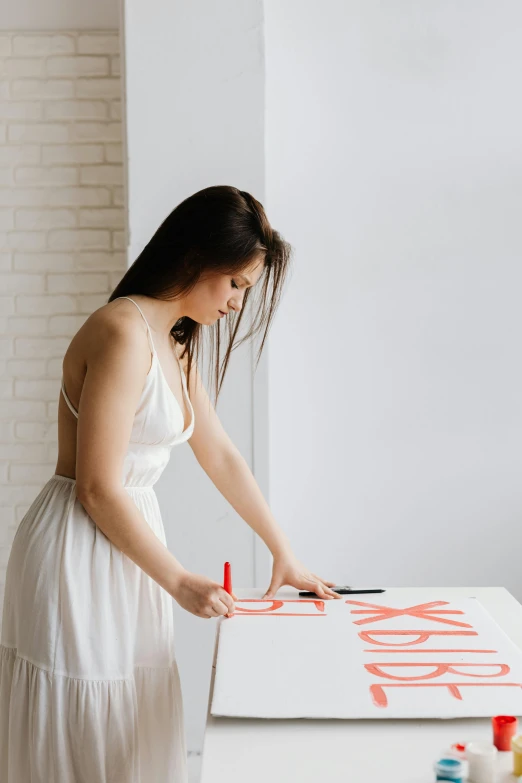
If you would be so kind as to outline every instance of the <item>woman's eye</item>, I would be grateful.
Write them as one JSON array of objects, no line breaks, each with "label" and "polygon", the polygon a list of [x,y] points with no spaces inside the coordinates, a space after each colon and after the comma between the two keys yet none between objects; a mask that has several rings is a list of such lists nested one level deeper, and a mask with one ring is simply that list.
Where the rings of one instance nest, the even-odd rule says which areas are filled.
[{"label": "woman's eye", "polygon": [[232,285],[233,287],[238,288],[238,287],[235,282],[236,281],[232,280]]}]

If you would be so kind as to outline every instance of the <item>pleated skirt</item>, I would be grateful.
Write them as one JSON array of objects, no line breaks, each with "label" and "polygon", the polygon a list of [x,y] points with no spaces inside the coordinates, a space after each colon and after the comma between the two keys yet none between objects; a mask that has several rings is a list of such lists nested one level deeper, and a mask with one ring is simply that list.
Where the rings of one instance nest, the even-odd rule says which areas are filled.
[{"label": "pleated skirt", "polygon": [[[0,643],[0,782],[5,783],[187,783],[186,746],[181,685],[174,650],[173,598],[123,553],[117,549],[92,520],[76,497],[76,481],[56,474],[49,479],[27,511],[16,532],[7,568]],[[162,518],[153,487],[125,487],[160,541],[166,543]]]}]

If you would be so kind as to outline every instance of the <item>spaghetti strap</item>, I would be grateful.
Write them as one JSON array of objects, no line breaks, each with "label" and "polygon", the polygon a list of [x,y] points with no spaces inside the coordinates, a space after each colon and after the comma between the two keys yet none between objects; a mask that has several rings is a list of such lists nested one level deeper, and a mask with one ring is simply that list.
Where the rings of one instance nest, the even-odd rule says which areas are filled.
[{"label": "spaghetti strap", "polygon": [[[186,377],[179,357],[177,351],[174,351],[176,357],[180,372],[182,383],[182,393],[184,392],[186,396],[190,403],[186,381]],[[146,324],[151,343],[153,353],[155,353],[155,349],[149,324],[143,312],[137,303],[131,297],[125,296],[117,297],[115,298],[117,299],[125,298],[128,299],[135,304],[142,316]],[[161,367],[158,357],[158,363]]]},{"label": "spaghetti strap", "polygon": [[[150,346],[153,353],[155,353],[155,349],[149,324],[143,312],[137,303],[132,298],[125,296],[117,297],[117,299],[125,298],[130,300],[136,306],[144,320],[146,325]],[[61,391],[68,407],[75,417],[78,419],[79,415],[78,411],[76,411],[69,398],[65,389],[63,378],[62,375],[61,387]]]},{"label": "spaghetti strap", "polygon": [[63,379],[63,375],[62,377],[61,386],[61,390],[63,394],[66,403],[70,410],[77,419],[79,415],[78,413],[73,406],[66,392]]},{"label": "spaghetti strap", "polygon": [[155,353],[155,349],[151,331],[149,324],[143,312],[140,307],[135,300],[128,296],[123,296],[119,297],[116,297],[114,301],[117,299],[121,299],[123,298],[127,299],[132,302],[136,306],[142,317],[145,322],[152,352]]},{"label": "spaghetti strap", "polygon": [[[127,296],[116,297],[116,299],[125,298],[132,302],[137,308],[146,324],[149,341],[152,352],[156,359],[159,369],[162,382],[166,386],[176,405],[183,415],[183,411],[180,404],[169,385],[166,379],[155,349],[150,327],[148,322],[143,312],[135,300]],[[186,401],[191,420],[187,428],[183,429],[182,434],[188,433],[194,422],[194,412],[190,398],[186,376],[181,363],[177,350],[174,351],[180,372],[182,397]],[[68,407],[74,416],[78,419],[79,414],[71,403],[66,391],[62,374],[61,391]]]},{"label": "spaghetti strap", "polygon": [[[169,385],[166,378],[158,356],[155,350],[150,327],[144,314],[138,304],[131,297],[125,296],[115,298],[117,299],[126,298],[135,304],[142,316],[146,324],[151,344],[152,351],[156,356],[157,362],[162,380],[174,400],[184,419],[184,413],[178,400]],[[182,434],[188,432],[194,423],[195,416],[189,394],[186,377],[177,350],[174,350],[178,365],[181,379],[181,386],[182,398],[186,400],[189,412],[191,416],[191,420],[187,428],[184,429]]]}]

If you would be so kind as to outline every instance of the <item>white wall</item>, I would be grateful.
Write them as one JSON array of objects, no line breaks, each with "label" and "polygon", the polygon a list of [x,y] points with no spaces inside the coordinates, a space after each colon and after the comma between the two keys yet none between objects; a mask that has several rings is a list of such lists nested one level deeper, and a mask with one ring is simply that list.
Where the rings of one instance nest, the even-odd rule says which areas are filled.
[{"label": "white wall", "polygon": [[304,0],[270,0],[266,3],[267,209],[271,220],[297,248],[295,270],[270,343],[270,481],[272,509],[306,563],[324,577],[357,585],[504,585],[521,600],[520,536],[522,512],[521,447],[522,439],[521,288],[522,106],[517,99],[522,61],[522,7],[515,0],[414,3],[409,1],[335,0],[322,5]]},{"label": "white wall", "polygon": [[[263,97],[262,2],[178,2],[127,0],[124,9],[124,29],[126,72],[126,117],[128,160],[129,262],[132,262],[165,217],[183,199],[202,188],[217,184],[231,184],[250,191],[264,200],[264,126]],[[231,508],[198,465],[187,443],[173,450],[170,463],[157,487],[170,549],[187,569],[222,581],[224,560],[232,562],[233,581],[236,586],[252,586],[256,556],[253,533]],[[215,622],[202,620],[176,607],[176,647],[183,688],[189,752],[201,751],[211,671]],[[216,410],[224,426],[250,465],[254,457],[251,350],[245,345],[232,355],[231,368]]]},{"label": "white wall", "polygon": [[[504,584],[522,599],[516,544],[521,512],[518,447],[522,434],[522,374],[516,361],[521,320],[518,305],[520,241],[514,204],[520,197],[521,110],[515,99],[520,61],[518,38],[522,13],[514,1],[422,4],[332,0],[321,7],[306,0],[267,0],[264,52],[262,0],[194,3],[127,0],[125,10],[130,247],[131,262],[169,211],[186,196],[209,184],[230,183],[252,191],[265,204],[270,220],[296,248],[295,265],[270,341],[269,362],[252,388],[250,352],[237,352],[217,413],[269,493],[272,510],[293,541],[296,552],[313,569],[340,582],[383,585]],[[176,450],[158,488],[170,547],[187,568],[220,579],[223,560],[232,559],[236,585],[264,584],[264,573],[255,578],[253,536],[200,470],[188,445]],[[185,697],[189,750],[200,749],[215,625],[178,612],[177,645]],[[269,441],[270,467],[267,481],[262,458]],[[270,429],[262,429],[269,403]],[[261,441],[261,463],[253,463]]]},{"label": "white wall", "polygon": [[124,215],[122,185],[122,132],[120,118],[119,31],[19,31],[0,33],[0,69],[3,75],[0,107],[0,602],[2,606],[6,567],[14,535],[24,514],[57,465],[57,419],[63,356],[73,336],[93,311],[105,303],[125,268]]}]

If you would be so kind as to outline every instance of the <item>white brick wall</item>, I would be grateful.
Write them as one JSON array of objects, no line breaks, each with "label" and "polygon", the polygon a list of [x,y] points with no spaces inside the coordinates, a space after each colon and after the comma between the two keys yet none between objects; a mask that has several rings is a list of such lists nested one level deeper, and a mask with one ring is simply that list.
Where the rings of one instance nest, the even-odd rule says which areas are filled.
[{"label": "white brick wall", "polygon": [[119,37],[117,31],[71,32],[52,33],[0,32],[0,607],[3,597],[5,570],[14,533],[28,506],[55,469],[57,454],[57,408],[63,356],[73,335],[93,310],[104,304],[125,270],[125,239],[123,201],[122,134],[120,118]]}]

